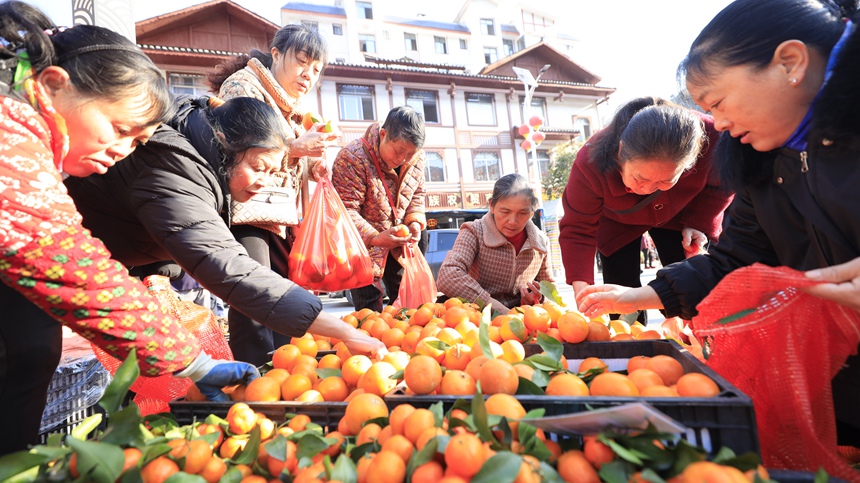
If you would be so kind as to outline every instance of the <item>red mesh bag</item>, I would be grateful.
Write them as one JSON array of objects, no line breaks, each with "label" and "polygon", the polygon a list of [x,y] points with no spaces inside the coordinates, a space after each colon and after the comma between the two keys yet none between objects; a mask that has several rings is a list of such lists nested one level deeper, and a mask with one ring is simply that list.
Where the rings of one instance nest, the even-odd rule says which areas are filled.
[{"label": "red mesh bag", "polygon": [[369,285],[373,283],[373,264],[368,251],[359,233],[338,194],[327,178],[322,178],[318,184],[308,208],[308,215],[302,221],[289,257],[289,279],[300,286],[312,290],[335,292]]},{"label": "red mesh bag", "polygon": [[404,268],[398,297],[392,305],[396,308],[417,308],[428,302],[435,302],[438,294],[433,274],[421,251],[415,245],[409,244],[403,247],[403,256],[398,260]]},{"label": "red mesh bag", "polygon": [[[168,278],[163,276],[149,276],[143,281],[167,313],[173,313],[184,327],[198,339],[199,347],[214,359],[233,360],[233,356],[228,344],[221,331],[211,310],[188,301],[180,300],[172,289]],[[185,395],[192,382],[186,378],[177,378],[170,374],[154,377],[139,377],[130,388],[136,395],[133,401],[139,406],[142,416],[169,411],[169,401]],[[94,352],[99,360],[113,375],[122,362],[93,345]]]},{"label": "red mesh bag", "polygon": [[712,350],[706,364],[753,399],[763,462],[766,467],[810,471],[823,467],[832,476],[860,483],[860,473],[850,467],[838,454],[831,381],[849,355],[855,354],[860,340],[860,312],[804,293],[796,289],[816,284],[800,272],[784,267],[775,268],[757,264],[731,272],[697,307],[699,315],[693,319],[693,334]]}]

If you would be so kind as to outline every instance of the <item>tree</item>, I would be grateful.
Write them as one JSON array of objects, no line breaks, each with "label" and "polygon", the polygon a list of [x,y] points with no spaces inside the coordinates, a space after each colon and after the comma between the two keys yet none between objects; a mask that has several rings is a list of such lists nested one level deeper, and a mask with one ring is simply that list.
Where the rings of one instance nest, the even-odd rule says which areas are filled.
[{"label": "tree", "polygon": [[544,200],[549,200],[561,198],[569,178],[573,163],[579,150],[585,144],[581,141],[576,140],[572,140],[554,147],[551,153],[550,167],[547,176],[542,180],[542,184]]},{"label": "tree", "polygon": [[675,103],[682,106],[695,111],[704,112],[693,100],[692,97],[686,88],[682,88],[677,92],[670,97],[670,100]]}]

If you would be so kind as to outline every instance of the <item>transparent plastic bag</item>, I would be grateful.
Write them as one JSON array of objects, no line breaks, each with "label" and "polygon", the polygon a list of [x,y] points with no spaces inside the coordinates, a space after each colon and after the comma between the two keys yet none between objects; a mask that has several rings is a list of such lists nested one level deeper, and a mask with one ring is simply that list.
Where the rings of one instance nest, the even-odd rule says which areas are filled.
[{"label": "transparent plastic bag", "polygon": [[403,255],[399,260],[403,268],[402,280],[400,285],[398,297],[392,305],[396,308],[417,308],[425,303],[436,301],[438,292],[432,272],[425,258],[419,249],[410,243],[403,247]]},{"label": "transparent plastic bag", "polygon": [[335,292],[373,284],[373,264],[366,247],[348,212],[328,179],[324,178],[318,184],[310,203],[307,217],[301,221],[289,258],[289,278],[295,283],[309,290]]}]

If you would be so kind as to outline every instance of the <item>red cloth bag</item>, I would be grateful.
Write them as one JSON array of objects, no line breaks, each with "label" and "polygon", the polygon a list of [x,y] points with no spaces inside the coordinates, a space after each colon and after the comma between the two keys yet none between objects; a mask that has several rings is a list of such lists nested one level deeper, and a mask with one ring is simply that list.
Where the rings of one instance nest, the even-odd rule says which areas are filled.
[{"label": "red cloth bag", "polygon": [[731,272],[697,307],[699,315],[692,320],[694,335],[712,350],[706,364],[753,399],[763,462],[766,467],[815,472],[821,466],[832,476],[860,483],[860,473],[849,466],[838,454],[831,380],[841,368],[849,355],[856,354],[860,340],[860,312],[797,290],[816,284],[800,272],[784,267],[777,268],[757,264]]},{"label": "red cloth bag", "polygon": [[[200,348],[214,359],[233,360],[233,355],[212,311],[206,308],[188,301],[182,301],[172,289],[168,278],[163,276],[149,276],[143,281],[167,313],[173,314],[186,329],[197,338]],[[168,401],[185,395],[192,383],[191,379],[175,377],[167,374],[155,377],[139,377],[130,388],[136,395],[133,401],[139,406],[142,416],[170,411]],[[99,360],[113,376],[122,362],[93,345],[94,352]]]},{"label": "red cloth bag", "polygon": [[289,257],[289,279],[305,289],[334,292],[365,286],[373,284],[373,264],[368,251],[350,216],[331,183],[327,178],[323,178],[318,184],[310,203],[307,216],[301,223]]},{"label": "red cloth bag", "polygon": [[433,274],[425,258],[419,249],[412,244],[407,244],[403,249],[403,255],[399,260],[403,268],[403,274],[399,290],[398,297],[392,305],[396,308],[417,308],[427,302],[435,302],[438,294]]}]

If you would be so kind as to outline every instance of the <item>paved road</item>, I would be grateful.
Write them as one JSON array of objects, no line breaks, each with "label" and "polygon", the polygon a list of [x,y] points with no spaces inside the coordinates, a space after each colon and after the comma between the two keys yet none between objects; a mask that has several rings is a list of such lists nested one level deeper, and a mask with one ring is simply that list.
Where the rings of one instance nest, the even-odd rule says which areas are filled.
[{"label": "paved road", "polygon": [[[323,294],[322,298],[324,310],[337,316],[340,317],[355,310],[345,297],[333,298]],[[563,300],[568,304],[572,306],[574,303],[574,297],[572,287],[566,284],[558,283],[559,292]],[[657,310],[648,310],[648,326],[659,325],[664,319],[663,315]],[[655,278],[656,269],[645,269],[641,276],[642,285],[645,285]],[[602,283],[602,274],[598,273],[596,279],[596,283]]]}]

